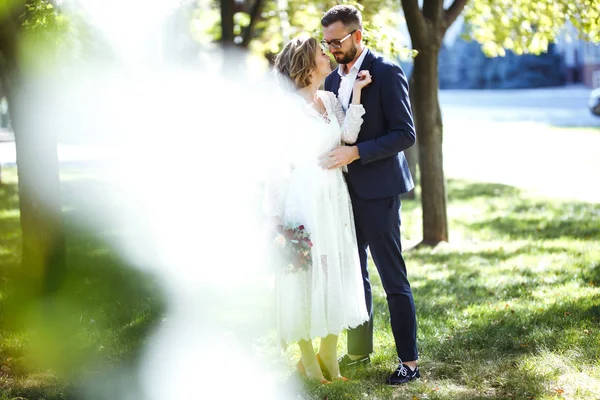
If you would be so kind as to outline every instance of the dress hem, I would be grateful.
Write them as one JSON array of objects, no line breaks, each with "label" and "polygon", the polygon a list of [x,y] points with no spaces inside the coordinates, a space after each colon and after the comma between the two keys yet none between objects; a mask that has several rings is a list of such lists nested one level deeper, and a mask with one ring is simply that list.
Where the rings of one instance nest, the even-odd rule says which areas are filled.
[{"label": "dress hem", "polygon": [[361,325],[369,320],[369,318],[361,319],[360,322],[350,323],[345,325],[338,329],[330,330],[332,331],[323,330],[323,333],[312,334],[306,337],[293,338],[291,339],[282,335],[280,336],[287,342],[296,342],[302,340],[312,340],[318,337],[325,337],[332,334],[338,336],[345,330],[349,329],[353,329]]}]

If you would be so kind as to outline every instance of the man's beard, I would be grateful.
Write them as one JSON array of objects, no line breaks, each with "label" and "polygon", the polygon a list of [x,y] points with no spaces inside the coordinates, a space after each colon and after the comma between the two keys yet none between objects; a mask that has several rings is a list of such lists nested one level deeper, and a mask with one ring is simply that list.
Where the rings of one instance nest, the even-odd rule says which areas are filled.
[{"label": "man's beard", "polygon": [[354,46],[348,52],[339,54],[334,54],[335,59],[338,64],[347,64],[353,61],[357,53],[357,48],[358,47]]}]

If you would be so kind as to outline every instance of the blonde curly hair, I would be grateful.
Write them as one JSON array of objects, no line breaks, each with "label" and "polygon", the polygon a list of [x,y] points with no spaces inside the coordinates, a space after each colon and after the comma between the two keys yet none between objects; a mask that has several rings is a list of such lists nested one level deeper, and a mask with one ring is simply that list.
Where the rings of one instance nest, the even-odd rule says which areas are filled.
[{"label": "blonde curly hair", "polygon": [[276,72],[288,78],[297,89],[301,89],[311,84],[310,76],[316,68],[315,56],[316,50],[319,45],[316,39],[307,35],[302,35],[291,40],[276,57],[274,65]]}]

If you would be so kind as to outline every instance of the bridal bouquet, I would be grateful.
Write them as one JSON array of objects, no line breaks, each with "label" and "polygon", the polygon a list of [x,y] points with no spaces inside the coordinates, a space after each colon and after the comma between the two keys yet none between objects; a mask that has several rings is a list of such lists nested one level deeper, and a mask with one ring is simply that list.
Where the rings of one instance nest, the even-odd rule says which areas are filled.
[{"label": "bridal bouquet", "polygon": [[282,256],[283,261],[281,265],[285,273],[294,273],[300,271],[306,271],[312,266],[311,251],[313,244],[310,239],[310,235],[305,229],[304,224],[285,228],[279,224],[274,242]]}]

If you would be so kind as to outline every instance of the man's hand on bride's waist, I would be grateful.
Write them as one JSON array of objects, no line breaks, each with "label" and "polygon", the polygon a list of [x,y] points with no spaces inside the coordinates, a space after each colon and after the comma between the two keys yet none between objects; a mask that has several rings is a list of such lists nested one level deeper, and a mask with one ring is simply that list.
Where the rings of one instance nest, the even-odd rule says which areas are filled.
[{"label": "man's hand on bride's waist", "polygon": [[326,169],[333,169],[340,168],[351,163],[356,160],[360,158],[359,152],[357,146],[340,146],[329,152],[325,154],[319,158],[319,164],[321,168]]}]

